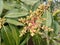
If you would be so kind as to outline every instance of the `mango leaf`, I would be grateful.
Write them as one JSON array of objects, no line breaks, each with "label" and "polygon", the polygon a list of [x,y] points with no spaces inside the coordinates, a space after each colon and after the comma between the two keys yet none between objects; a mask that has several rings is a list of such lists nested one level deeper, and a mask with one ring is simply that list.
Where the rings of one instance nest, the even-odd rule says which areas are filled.
[{"label": "mango leaf", "polygon": [[55,34],[58,34],[60,30],[60,24],[59,26],[58,22],[54,21],[53,24],[53,26]]},{"label": "mango leaf", "polygon": [[40,45],[41,38],[40,37],[39,38],[37,34],[36,36],[35,36],[32,38],[34,45]]},{"label": "mango leaf", "polygon": [[19,40],[20,40],[19,36],[19,32],[17,28],[13,25],[9,24],[9,26],[12,32],[12,35],[16,43],[16,45],[19,45]]},{"label": "mango leaf", "polygon": [[34,45],[47,45],[46,39],[41,38],[41,36],[40,35],[36,35],[32,38]]},{"label": "mango leaf", "polygon": [[15,44],[14,37],[13,39],[10,29],[9,31],[9,27],[5,26],[3,26],[3,28],[1,30],[1,34],[4,41],[5,45],[15,45]]},{"label": "mango leaf", "polygon": [[46,13],[46,26],[50,27],[52,24],[52,16],[50,12],[46,11],[47,15]]},{"label": "mango leaf", "polygon": [[15,9],[15,7],[18,8],[20,8],[20,4],[16,4],[18,3],[16,1],[8,2],[5,1],[4,4],[4,9],[9,10]]},{"label": "mango leaf", "polygon": [[24,35],[26,36],[22,36],[24,37],[20,39],[23,39],[23,41],[20,40],[20,45],[26,45],[24,44],[28,43],[28,41],[30,38],[29,34]]},{"label": "mango leaf", "polygon": [[54,40],[53,41],[54,44],[52,45],[60,45],[60,43]]},{"label": "mango leaf", "polygon": [[27,16],[28,14],[28,12],[26,11],[21,11],[21,12],[15,10],[13,11],[6,12],[8,13],[3,17],[13,18],[22,17],[23,16]]},{"label": "mango leaf", "polygon": [[0,15],[1,15],[3,8],[3,0],[0,0]]},{"label": "mango leaf", "polygon": [[23,8],[28,11],[30,11],[32,6],[25,3],[26,2],[21,1],[21,8]]},{"label": "mango leaf", "polygon": [[25,25],[21,23],[16,20],[12,19],[6,19],[6,22],[11,24],[16,25],[24,26]]},{"label": "mango leaf", "polygon": [[4,9],[11,10],[13,9],[13,4],[11,7],[11,4],[6,2],[4,2]]},{"label": "mango leaf", "polygon": [[40,4],[40,1],[37,1],[32,7],[32,11],[36,10]]},{"label": "mango leaf", "polygon": [[47,10],[46,10],[43,16],[45,18],[46,18],[45,24],[46,26],[51,27],[52,23],[52,14]]},{"label": "mango leaf", "polygon": [[29,5],[34,5],[34,3],[35,3],[39,0],[20,0],[22,1]]}]

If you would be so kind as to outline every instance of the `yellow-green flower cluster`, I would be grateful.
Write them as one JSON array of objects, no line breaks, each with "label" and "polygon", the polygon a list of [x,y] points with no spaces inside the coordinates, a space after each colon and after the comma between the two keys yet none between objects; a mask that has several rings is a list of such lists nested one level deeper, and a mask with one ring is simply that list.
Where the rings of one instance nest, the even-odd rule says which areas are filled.
[{"label": "yellow-green flower cluster", "polygon": [[43,12],[44,14],[44,10],[47,10],[49,6],[50,5],[46,5],[42,4],[36,9],[37,10],[32,12],[30,9],[30,15],[25,18],[23,18],[17,19],[24,24],[25,24],[25,25],[22,31],[20,31],[20,37],[24,35],[25,33],[30,32],[30,35],[33,36],[36,34],[42,34],[42,32],[40,32],[41,29],[46,30],[52,31],[54,29],[49,28],[46,26],[41,26],[44,20],[45,21],[47,19],[43,18],[42,17]]}]

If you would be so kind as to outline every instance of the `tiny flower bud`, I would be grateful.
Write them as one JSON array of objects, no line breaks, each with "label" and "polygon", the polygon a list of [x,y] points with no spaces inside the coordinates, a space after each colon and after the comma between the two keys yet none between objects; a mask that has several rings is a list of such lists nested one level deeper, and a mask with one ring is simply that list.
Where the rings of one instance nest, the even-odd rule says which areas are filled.
[{"label": "tiny flower bud", "polygon": [[53,31],[54,30],[50,28],[49,31]]},{"label": "tiny flower bud", "polygon": [[42,29],[45,29],[45,25],[44,26],[43,24]]},{"label": "tiny flower bud", "polygon": [[40,32],[38,33],[41,35],[44,33]]},{"label": "tiny flower bud", "polygon": [[28,26],[31,26],[32,24],[33,23],[29,23]]},{"label": "tiny flower bud", "polygon": [[30,13],[32,13],[32,10],[30,10]]},{"label": "tiny flower bud", "polygon": [[31,36],[34,36],[36,34],[32,33],[31,32]]}]

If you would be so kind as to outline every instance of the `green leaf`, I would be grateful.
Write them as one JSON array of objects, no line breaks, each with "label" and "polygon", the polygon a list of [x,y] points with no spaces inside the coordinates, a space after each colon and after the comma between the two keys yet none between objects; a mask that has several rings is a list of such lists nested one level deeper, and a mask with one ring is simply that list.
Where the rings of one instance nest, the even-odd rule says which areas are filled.
[{"label": "green leaf", "polygon": [[39,0],[20,0],[22,1],[29,5],[34,5],[34,3],[35,3]]},{"label": "green leaf", "polygon": [[40,35],[36,35],[32,38],[34,45],[47,45],[46,39],[41,37]]},{"label": "green leaf", "polygon": [[13,25],[9,24],[9,26],[12,32],[12,35],[16,43],[16,45],[19,45],[19,38],[20,40],[19,36],[19,32],[17,28]]},{"label": "green leaf", "polygon": [[53,41],[54,44],[52,45],[60,45],[60,43],[54,40]]},{"label": "green leaf", "polygon": [[13,38],[10,30],[9,31],[9,27],[5,26],[3,26],[3,28],[1,30],[2,37],[5,44],[6,45],[15,45],[15,42]]},{"label": "green leaf", "polygon": [[21,23],[16,20],[12,19],[6,19],[6,22],[11,24],[16,25],[24,26],[25,25]]},{"label": "green leaf", "polygon": [[47,15],[46,13],[46,26],[50,27],[52,24],[52,16],[50,12],[46,11]]},{"label": "green leaf", "polygon": [[37,35],[32,38],[34,45],[40,45],[41,39],[41,38]]},{"label": "green leaf", "polygon": [[0,15],[1,15],[3,8],[3,0],[0,0]]},{"label": "green leaf", "polygon": [[[29,34],[27,34],[27,36],[26,34],[24,40],[19,44],[21,45],[26,45],[24,44],[28,43],[28,41],[30,38]],[[23,35],[23,37],[24,37],[24,36]],[[23,38],[22,37],[22,39],[23,39]]]},{"label": "green leaf", "polygon": [[14,9],[13,6],[14,5],[7,2],[4,2],[4,9],[10,10]]},{"label": "green leaf", "polygon": [[52,14],[47,10],[46,10],[44,15],[43,15],[45,19],[46,17],[45,25],[49,27],[53,26],[52,25]]},{"label": "green leaf", "polygon": [[16,2],[17,1],[7,2],[5,0],[4,5],[4,9],[8,10],[17,9],[15,8],[20,8],[21,5]]},{"label": "green leaf", "polygon": [[40,4],[40,1],[37,1],[32,7],[32,9],[33,11],[37,9]]},{"label": "green leaf", "polygon": [[10,18],[15,18],[25,16],[29,15],[28,14],[28,12],[26,11],[22,11],[12,10],[8,12],[6,12],[8,13],[4,16]]},{"label": "green leaf", "polygon": [[21,3],[21,8],[23,8],[28,11],[30,11],[32,6],[25,3],[26,2],[21,1],[22,5]]},{"label": "green leaf", "polygon": [[59,34],[58,33],[60,30],[60,24],[59,26],[58,22],[54,21],[53,24],[53,26],[55,34]]}]

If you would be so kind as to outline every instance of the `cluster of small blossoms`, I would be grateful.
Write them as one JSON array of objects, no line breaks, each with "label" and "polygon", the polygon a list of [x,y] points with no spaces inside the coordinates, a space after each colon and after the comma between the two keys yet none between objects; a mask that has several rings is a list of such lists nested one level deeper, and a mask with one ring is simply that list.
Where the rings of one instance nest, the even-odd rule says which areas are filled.
[{"label": "cluster of small blossoms", "polygon": [[47,10],[49,6],[50,5],[46,5],[42,4],[36,9],[38,10],[31,12],[33,11],[30,11],[30,15],[25,18],[23,18],[17,19],[24,24],[25,24],[25,25],[22,31],[20,31],[20,37],[24,35],[25,33],[30,32],[30,35],[33,36],[36,34],[42,34],[42,32],[40,32],[41,29],[46,30],[52,31],[54,29],[49,28],[46,26],[41,26],[44,20],[45,21],[47,19],[43,18],[42,17],[42,16],[44,12],[44,10]]},{"label": "cluster of small blossoms", "polygon": [[53,29],[48,27],[48,26],[43,25],[41,28],[46,31],[53,31]]},{"label": "cluster of small blossoms", "polygon": [[1,29],[4,23],[5,19],[4,18],[0,18],[0,29]]}]

